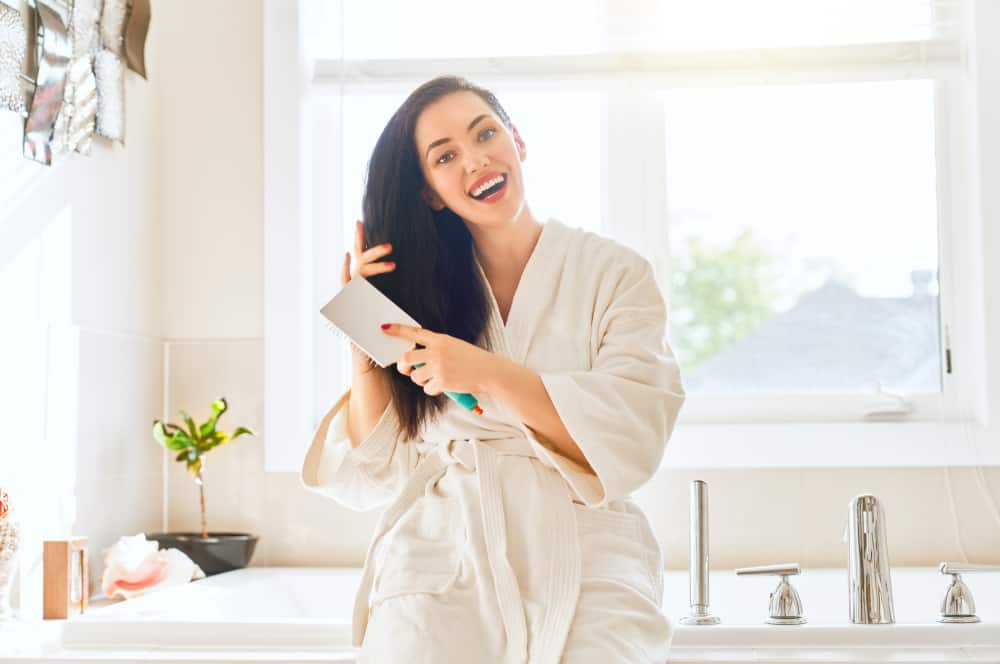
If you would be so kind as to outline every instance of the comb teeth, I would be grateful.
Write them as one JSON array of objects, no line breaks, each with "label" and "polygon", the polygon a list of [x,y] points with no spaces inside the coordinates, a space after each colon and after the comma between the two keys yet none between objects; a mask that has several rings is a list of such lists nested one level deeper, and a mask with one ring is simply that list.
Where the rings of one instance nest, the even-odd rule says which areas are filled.
[{"label": "comb teeth", "polygon": [[376,360],[366,351],[358,345],[338,328],[326,319],[322,319],[326,328],[334,332],[339,337],[347,341],[351,347],[361,352],[370,359],[373,364],[382,368]]}]

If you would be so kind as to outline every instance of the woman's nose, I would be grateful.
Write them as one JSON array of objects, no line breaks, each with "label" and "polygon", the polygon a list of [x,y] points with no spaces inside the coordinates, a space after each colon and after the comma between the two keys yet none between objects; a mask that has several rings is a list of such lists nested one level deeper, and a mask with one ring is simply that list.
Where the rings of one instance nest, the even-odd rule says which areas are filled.
[{"label": "woman's nose", "polygon": [[489,164],[489,157],[484,153],[480,153],[470,152],[466,160],[466,164],[467,172],[471,173],[484,168]]}]

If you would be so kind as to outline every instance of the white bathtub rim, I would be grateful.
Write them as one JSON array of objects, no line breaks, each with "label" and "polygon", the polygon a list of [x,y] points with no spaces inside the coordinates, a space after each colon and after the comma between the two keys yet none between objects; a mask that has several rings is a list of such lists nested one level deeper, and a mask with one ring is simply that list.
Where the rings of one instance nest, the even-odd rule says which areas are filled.
[{"label": "white bathtub rim", "polygon": [[[196,646],[207,649],[244,648],[259,650],[287,650],[302,651],[350,648],[351,635],[349,613],[329,619],[294,618],[284,621],[232,618],[216,620],[171,619],[157,616],[181,592],[194,590],[199,598],[214,599],[216,590],[224,594],[240,586],[245,577],[265,579],[270,574],[288,574],[307,578],[318,573],[348,594],[346,583],[361,573],[355,568],[273,568],[248,568],[114,604],[62,622],[60,642],[64,648],[86,650],[105,648],[119,650],[167,649],[181,650]],[[970,624],[938,624],[933,613],[927,613],[927,620],[900,622],[890,625],[853,625],[844,617],[812,619],[804,625],[780,626],[744,622],[728,622],[724,611],[721,624],[712,626],[679,625],[676,615],[670,615],[676,625],[671,652],[692,654],[717,650],[732,651],[773,650],[843,652],[872,649],[933,650],[995,652],[1000,662],[1000,622],[991,614],[983,622]],[[757,587],[740,585],[751,598],[756,616],[758,602],[767,598]],[[931,589],[940,585],[932,570],[919,569]],[[128,613],[154,613],[147,619],[140,615],[124,618]],[[341,604],[353,598],[353,587],[350,596],[337,599]]]}]

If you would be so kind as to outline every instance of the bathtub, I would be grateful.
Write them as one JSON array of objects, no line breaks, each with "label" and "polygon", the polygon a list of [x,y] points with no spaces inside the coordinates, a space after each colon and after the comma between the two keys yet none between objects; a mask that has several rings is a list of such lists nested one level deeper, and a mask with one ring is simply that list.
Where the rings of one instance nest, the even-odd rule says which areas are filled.
[{"label": "bathtub", "polygon": [[[0,661],[12,663],[108,661],[121,662],[351,662],[350,615],[360,570],[337,568],[258,568],[230,572],[115,604],[97,597],[88,613],[69,620],[22,623],[0,633]],[[1000,575],[981,574],[962,577],[973,591],[981,624],[939,624],[936,615],[949,580],[932,568],[896,568],[892,573],[896,625],[853,625],[848,620],[846,571],[808,569],[791,580],[802,598],[807,624],[796,626],[765,625],[770,590],[777,584],[777,577],[738,577],[731,571],[713,571],[710,577],[711,609],[723,622],[714,626],[676,626],[670,662],[694,663],[779,662],[914,662],[929,663],[1000,662]],[[688,572],[667,572],[665,579],[665,611],[676,620],[688,612]]]}]

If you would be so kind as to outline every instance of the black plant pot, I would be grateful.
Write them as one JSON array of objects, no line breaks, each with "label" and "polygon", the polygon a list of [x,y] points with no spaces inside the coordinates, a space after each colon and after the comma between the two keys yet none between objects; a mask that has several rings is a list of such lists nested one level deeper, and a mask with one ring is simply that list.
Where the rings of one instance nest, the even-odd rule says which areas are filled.
[{"label": "black plant pot", "polygon": [[193,560],[204,572],[208,576],[246,567],[251,559],[259,536],[246,533],[228,533],[208,532],[209,538],[203,538],[199,532],[148,533],[147,540],[158,540],[160,550],[171,548],[176,548]]}]

